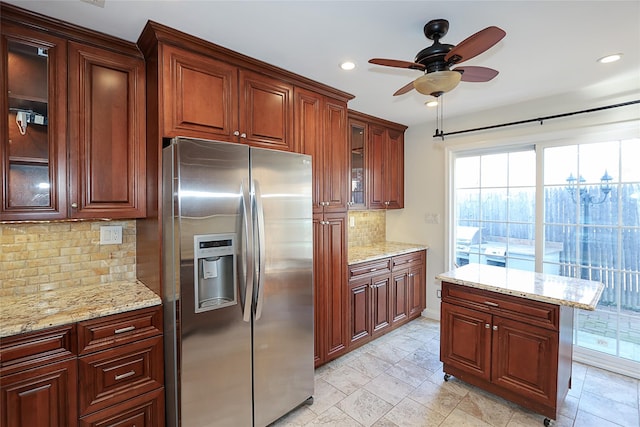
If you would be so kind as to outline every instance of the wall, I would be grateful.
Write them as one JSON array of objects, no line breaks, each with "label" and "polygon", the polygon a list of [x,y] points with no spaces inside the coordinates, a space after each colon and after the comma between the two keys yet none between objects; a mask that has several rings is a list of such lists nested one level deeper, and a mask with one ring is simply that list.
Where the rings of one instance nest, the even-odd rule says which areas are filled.
[{"label": "wall", "polygon": [[[118,281],[135,281],[136,275],[135,261],[136,245],[136,222],[132,220],[120,221],[27,223],[23,224],[0,224],[0,242],[2,250],[0,254],[0,296],[26,294],[66,287],[89,285]],[[119,245],[99,245],[100,237],[100,225],[123,225],[123,243]]]},{"label": "wall", "polygon": [[[606,138],[640,136],[640,105],[636,105],[547,121],[542,125],[534,123],[448,137],[444,141],[432,138],[435,128],[435,117],[431,117],[423,124],[409,127],[405,135],[405,209],[387,211],[386,235],[388,240],[421,243],[429,246],[427,261],[427,308],[423,314],[428,317],[439,318],[439,296],[440,284],[434,276],[449,269],[448,258],[448,178],[451,153],[461,149],[488,149],[498,147],[560,142],[568,140],[584,142],[606,140]],[[541,99],[536,102],[484,111],[471,117],[447,119],[445,132],[485,126],[615,104],[633,100],[630,96],[615,97],[599,96],[588,102],[579,98],[561,95],[553,98]],[[637,92],[631,95],[637,97]]]}]

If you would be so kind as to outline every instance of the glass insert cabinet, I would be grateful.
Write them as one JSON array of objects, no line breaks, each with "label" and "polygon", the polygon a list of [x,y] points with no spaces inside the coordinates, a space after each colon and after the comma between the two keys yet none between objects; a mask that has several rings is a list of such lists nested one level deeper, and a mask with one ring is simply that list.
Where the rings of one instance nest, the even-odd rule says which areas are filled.
[{"label": "glass insert cabinet", "polygon": [[[2,110],[7,113],[7,119],[2,127],[2,219],[28,218],[31,214],[43,219],[63,218],[66,213],[64,198],[65,187],[57,183],[64,178],[65,135],[66,72],[58,73],[57,66],[66,55],[65,41],[54,37],[25,29],[17,29],[7,23],[2,30],[3,86],[5,95],[2,100]],[[49,117],[59,117],[57,122]]]}]

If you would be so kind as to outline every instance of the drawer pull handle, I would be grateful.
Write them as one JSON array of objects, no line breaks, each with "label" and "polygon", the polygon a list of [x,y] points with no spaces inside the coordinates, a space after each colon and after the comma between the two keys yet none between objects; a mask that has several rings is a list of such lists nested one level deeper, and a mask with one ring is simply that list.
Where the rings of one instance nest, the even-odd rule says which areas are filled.
[{"label": "drawer pull handle", "polygon": [[114,330],[114,334],[119,334],[135,330],[135,326],[129,326],[127,327],[126,327]]},{"label": "drawer pull handle", "polygon": [[494,325],[492,329],[495,331],[499,330],[498,329],[498,326]]},{"label": "drawer pull handle", "polygon": [[488,301],[485,301],[484,304],[494,307],[499,307],[499,304],[497,303],[492,302]]},{"label": "drawer pull handle", "polygon": [[117,375],[113,378],[117,381],[133,376],[137,373],[133,370],[126,373],[118,375]]},{"label": "drawer pull handle", "polygon": [[490,326],[487,322],[485,325],[486,330],[487,329],[491,328],[490,327]]},{"label": "drawer pull handle", "polygon": [[370,269],[370,272],[374,272],[377,271],[377,268],[374,268]]}]

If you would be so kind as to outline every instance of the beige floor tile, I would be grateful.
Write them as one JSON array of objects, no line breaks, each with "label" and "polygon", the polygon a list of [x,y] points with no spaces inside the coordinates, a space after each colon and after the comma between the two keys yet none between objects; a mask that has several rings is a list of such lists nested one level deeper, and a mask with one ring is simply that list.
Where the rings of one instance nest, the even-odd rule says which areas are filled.
[{"label": "beige floor tile", "polygon": [[387,342],[383,342],[385,343],[380,343],[369,350],[369,353],[380,359],[384,360],[391,363],[395,363],[401,360],[405,357],[411,352],[404,350],[392,346]]},{"label": "beige floor tile", "polygon": [[445,418],[441,414],[414,401],[408,398],[405,398],[397,405],[386,414],[384,418],[402,427],[428,427],[439,426]]},{"label": "beige floor tile", "polygon": [[630,406],[608,398],[603,395],[598,395],[584,391],[578,404],[578,410],[590,413],[606,420],[617,423],[626,427],[636,427],[640,426],[640,419],[637,406]]},{"label": "beige floor tile", "polygon": [[317,378],[315,381],[315,387],[314,400],[313,404],[309,406],[309,409],[316,414],[320,414],[336,404],[347,396],[346,394],[327,382],[322,378]]},{"label": "beige floor tile", "polygon": [[370,353],[365,353],[360,356],[352,360],[348,365],[352,368],[372,379],[387,371],[392,365],[391,363],[377,357],[376,357]]},{"label": "beige floor tile", "polygon": [[318,415],[312,411],[306,405],[301,407],[296,410],[291,412],[270,425],[272,427],[302,427],[313,421]]},{"label": "beige floor tile", "polygon": [[331,427],[362,427],[361,424],[356,421],[337,407],[333,406],[322,414],[304,426],[307,427],[324,426]]},{"label": "beige floor tile", "polygon": [[373,424],[389,411],[394,406],[374,394],[364,389],[359,389],[338,403],[336,406],[364,426],[369,427]]},{"label": "beige floor tile", "polygon": [[479,390],[468,393],[460,402],[457,408],[477,418],[482,420],[488,424],[497,427],[503,427],[507,425],[514,412],[515,405],[495,396]]},{"label": "beige floor tile", "polygon": [[435,384],[429,381],[425,381],[419,386],[415,388],[409,397],[413,400],[436,411],[445,417],[449,415],[461,401],[463,397],[449,390],[444,386]]},{"label": "beige floor tile", "polygon": [[371,380],[369,377],[354,369],[348,366],[344,366],[330,373],[324,377],[324,380],[339,390],[348,395],[354,392],[363,386]]},{"label": "beige floor tile", "polygon": [[433,374],[433,373],[407,360],[403,359],[387,370],[387,373],[395,377],[416,387]]},{"label": "beige floor tile", "polygon": [[489,424],[480,419],[477,418],[472,415],[467,413],[460,409],[456,409],[438,426],[443,427],[491,427],[491,424]]},{"label": "beige floor tile", "polygon": [[581,410],[578,411],[574,424],[575,427],[618,427],[622,425],[620,424],[611,422],[597,416]]},{"label": "beige floor tile", "polygon": [[415,387],[397,378],[386,373],[384,373],[377,377],[365,385],[364,388],[393,405],[398,403],[413,391]]},{"label": "beige floor tile", "polygon": [[637,408],[638,404],[638,380],[593,367],[589,367],[585,376],[582,393],[589,392],[602,397],[632,406]]}]

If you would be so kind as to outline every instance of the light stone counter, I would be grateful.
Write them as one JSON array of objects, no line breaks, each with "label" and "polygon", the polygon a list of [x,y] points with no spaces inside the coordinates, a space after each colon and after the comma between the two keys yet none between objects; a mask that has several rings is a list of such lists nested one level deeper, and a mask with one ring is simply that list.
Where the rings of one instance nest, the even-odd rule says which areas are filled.
[{"label": "light stone counter", "polygon": [[380,259],[412,252],[428,249],[428,246],[417,244],[394,242],[389,242],[385,241],[363,246],[353,246],[348,248],[348,264],[350,265],[373,260]]},{"label": "light stone counter", "polygon": [[111,283],[59,289],[37,293],[32,295],[6,296],[0,297],[0,337],[5,337],[13,335],[81,321],[161,304],[161,298],[140,282],[116,282]]},{"label": "light stone counter", "polygon": [[558,305],[568,306],[585,310],[594,310],[605,286],[599,282],[547,274],[479,264],[469,264],[464,266],[436,276],[436,279],[460,285],[492,291]]}]

